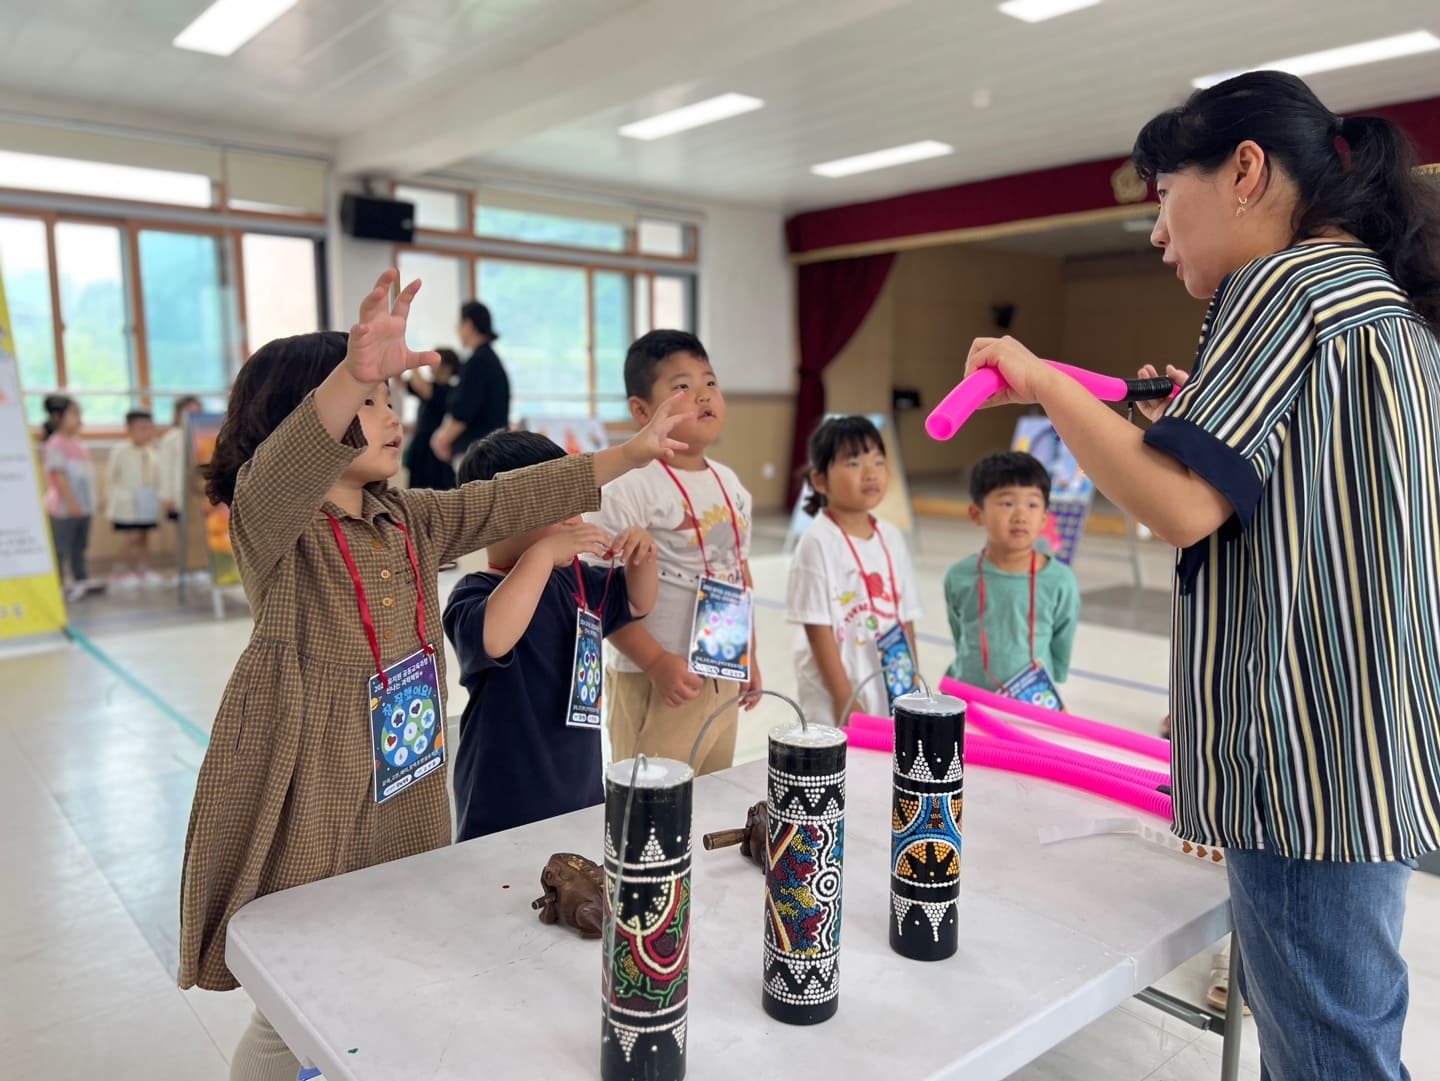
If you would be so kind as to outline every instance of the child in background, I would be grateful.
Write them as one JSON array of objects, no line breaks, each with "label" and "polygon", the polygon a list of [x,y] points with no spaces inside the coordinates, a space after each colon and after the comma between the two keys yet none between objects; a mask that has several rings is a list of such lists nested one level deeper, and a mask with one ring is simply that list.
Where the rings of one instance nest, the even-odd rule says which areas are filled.
[{"label": "child in background", "polygon": [[181,508],[187,497],[190,479],[186,474],[187,459],[185,421],[188,414],[202,411],[202,404],[197,397],[188,395],[175,399],[171,427],[157,442],[155,451],[159,473],[159,488],[162,510],[169,521],[179,521]]},{"label": "child in background", "polygon": [[[748,602],[751,499],[733,470],[705,456],[724,430],[725,401],[702,343],[694,335],[674,330],[654,330],[630,345],[623,371],[631,414],[638,426],[649,422],[665,401],[678,393],[694,416],[675,428],[675,437],[689,445],[669,462],[655,462],[607,487],[596,523],[613,536],[636,526],[648,529],[658,546],[660,588],[653,613],[619,630],[610,639],[619,651],[604,680],[613,757],[616,761],[637,753],[688,761],[704,721],[728,700],[761,687]],[[748,662],[748,679],[742,681],[695,672],[697,612],[724,635],[723,649]],[[695,759],[699,774],[727,768],[733,764],[739,705],[732,706],[711,725]],[[720,599],[744,589],[744,600],[732,606]],[[746,709],[756,705],[758,695],[746,700]]]},{"label": "child in background", "polygon": [[41,453],[46,482],[46,499],[57,563],[66,591],[66,599],[73,602],[91,593],[104,591],[104,583],[89,579],[86,558],[90,528],[96,502],[94,467],[87,449],[78,437],[83,421],[78,403],[65,395],[50,395],[44,402],[47,416]]},{"label": "child in background", "polygon": [[148,584],[156,580],[149,567],[149,536],[157,527],[159,515],[159,467],[153,443],[155,432],[152,414],[136,409],[125,415],[127,441],[113,448],[108,459],[106,484],[108,517],[114,530],[125,535],[123,554],[117,562],[114,576],[121,584],[136,581]]},{"label": "child in background", "polygon": [[983,688],[1018,693],[1022,681],[1030,688],[1026,698],[1038,691],[1053,708],[1063,708],[1057,692],[1051,701],[1047,694],[1067,678],[1080,607],[1080,592],[1073,571],[1056,559],[1036,552],[1034,546],[1046,524],[1051,479],[1041,463],[1030,455],[1011,451],[988,456],[977,463],[971,477],[971,521],[986,530],[986,545],[978,555],[953,564],[944,578],[944,593],[957,655],[947,671],[954,679]]},{"label": "child in background", "polygon": [[[549,463],[449,492],[391,489],[388,481],[400,468],[402,428],[388,401],[388,380],[436,358],[405,347],[405,322],[419,281],[387,303],[397,272],[388,269],[365,299],[351,333],[313,333],[270,342],[241,367],[206,476],[210,500],[229,505],[233,549],[255,620],[252,636],[226,688],[198,779],[187,836],[181,894],[179,986],[225,991],[238,985],[224,961],[228,919],[258,896],[450,844],[452,833],[448,788],[442,756],[446,680],[443,650],[437,650],[437,563],[598,506],[598,486],[647,461],[684,448],[667,437],[684,416],[666,401],[649,425],[623,446]],[[231,1061],[232,1076],[258,1081],[294,1081],[299,1063],[257,1012]],[[422,747],[422,730],[437,741]]]},{"label": "child in background", "polygon": [[[854,708],[873,715],[890,716],[892,698],[914,688],[915,655],[914,620],[923,615],[911,560],[903,534],[887,522],[877,520],[872,512],[885,498],[889,480],[884,444],[878,429],[864,416],[848,416],[826,419],[810,438],[808,480],[813,491],[804,508],[815,520],[796,546],[787,584],[787,620],[800,626],[795,649],[799,702],[811,722],[843,724],[841,713],[856,687],[864,685]],[[888,675],[872,679],[884,663]]]},{"label": "child in background", "polygon": [[[493,543],[486,550],[490,571],[464,576],[451,594],[443,618],[446,635],[454,645],[469,698],[463,713],[453,775],[459,842],[603,803],[600,719],[601,638],[651,611],[659,585],[654,542],[644,530],[634,526],[611,540],[604,531],[577,516],[560,524],[536,528]],[[544,435],[524,431],[494,432],[468,450],[457,471],[461,485],[566,457],[564,450]],[[605,558],[604,567],[580,563],[581,554]]]}]

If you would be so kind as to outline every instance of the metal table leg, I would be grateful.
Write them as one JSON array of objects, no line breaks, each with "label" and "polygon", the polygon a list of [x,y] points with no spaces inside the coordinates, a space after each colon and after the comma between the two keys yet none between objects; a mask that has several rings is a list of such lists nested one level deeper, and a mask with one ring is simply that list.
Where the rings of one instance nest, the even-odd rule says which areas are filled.
[{"label": "metal table leg", "polygon": [[1221,1081],[1238,1081],[1242,1037],[1243,1003],[1239,975],[1241,955],[1238,937],[1231,935],[1229,981],[1223,1039]]}]

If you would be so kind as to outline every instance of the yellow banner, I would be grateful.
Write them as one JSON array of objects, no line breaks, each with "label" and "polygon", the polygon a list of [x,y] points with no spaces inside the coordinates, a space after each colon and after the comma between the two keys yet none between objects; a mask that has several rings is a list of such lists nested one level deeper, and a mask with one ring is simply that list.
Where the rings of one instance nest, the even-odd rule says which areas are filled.
[{"label": "yellow banner", "polygon": [[4,291],[3,274],[0,274],[0,506],[6,509],[0,517],[0,639],[10,639],[63,630],[67,621],[43,499],[43,485],[33,442],[25,418],[19,370]]}]

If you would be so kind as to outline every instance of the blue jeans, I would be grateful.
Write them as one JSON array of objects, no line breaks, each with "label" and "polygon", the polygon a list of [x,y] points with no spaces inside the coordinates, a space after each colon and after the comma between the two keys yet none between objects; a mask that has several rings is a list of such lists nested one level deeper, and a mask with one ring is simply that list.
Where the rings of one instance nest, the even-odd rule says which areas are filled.
[{"label": "blue jeans", "polygon": [[1263,1081],[1410,1081],[1399,1058],[1408,1002],[1408,971],[1399,951],[1410,865],[1403,863],[1345,863],[1284,858],[1264,851],[1226,850],[1232,904],[1241,957],[1241,991],[1254,1014],[1261,1048]]}]

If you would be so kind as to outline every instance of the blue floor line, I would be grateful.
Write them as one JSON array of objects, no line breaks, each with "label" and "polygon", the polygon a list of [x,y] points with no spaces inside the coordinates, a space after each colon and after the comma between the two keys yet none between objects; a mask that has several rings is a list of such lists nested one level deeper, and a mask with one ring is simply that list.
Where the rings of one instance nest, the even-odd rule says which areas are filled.
[{"label": "blue floor line", "polygon": [[147,685],[129,673],[84,634],[71,626],[66,631],[69,637],[112,674],[117,679],[147,701],[203,749],[208,748],[209,736],[174,707],[159,696]]}]

